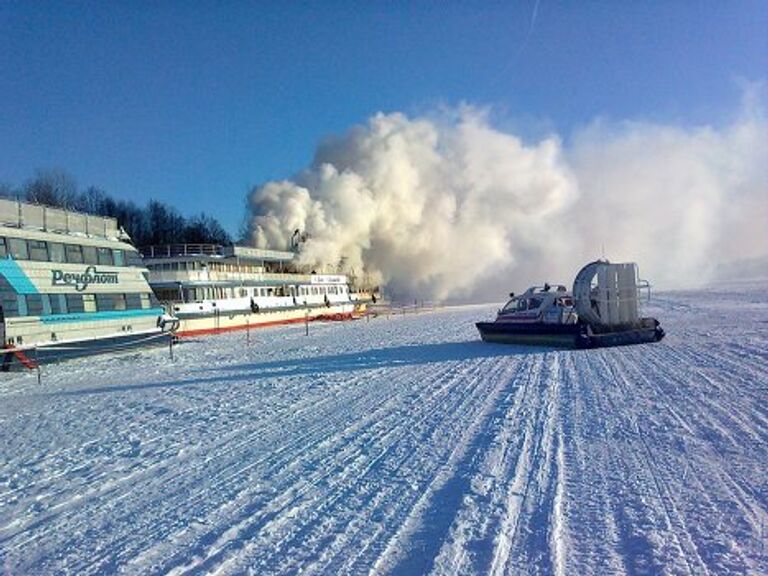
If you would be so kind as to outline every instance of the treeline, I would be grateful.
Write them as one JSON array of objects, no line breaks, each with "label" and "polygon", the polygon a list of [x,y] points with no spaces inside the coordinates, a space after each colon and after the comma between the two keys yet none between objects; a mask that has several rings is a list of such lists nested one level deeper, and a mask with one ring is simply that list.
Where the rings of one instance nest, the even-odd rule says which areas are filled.
[{"label": "treeline", "polygon": [[74,178],[63,170],[42,170],[18,189],[0,183],[0,197],[22,200],[75,211],[114,217],[132,239],[135,246],[145,246],[158,244],[207,243],[227,245],[232,243],[231,237],[215,219],[202,213],[190,218],[185,218],[174,208],[164,203],[152,200],[143,208],[131,201],[117,200],[100,188],[93,186],[80,190]]}]

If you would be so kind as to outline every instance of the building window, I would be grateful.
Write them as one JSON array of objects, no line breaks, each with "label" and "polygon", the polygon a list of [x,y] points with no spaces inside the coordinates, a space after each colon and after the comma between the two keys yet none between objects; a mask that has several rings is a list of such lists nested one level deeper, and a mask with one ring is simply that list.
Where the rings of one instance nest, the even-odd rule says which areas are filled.
[{"label": "building window", "polygon": [[110,248],[98,247],[97,250],[97,259],[99,265],[112,266],[114,263],[112,250]]},{"label": "building window", "polygon": [[28,252],[27,243],[25,240],[16,238],[8,238],[8,251],[12,258],[18,260],[28,260]]},{"label": "building window", "polygon": [[28,245],[29,259],[35,261],[48,261],[48,250],[45,242],[36,240],[29,240]]},{"label": "building window", "polygon": [[65,245],[66,259],[68,263],[83,263],[83,257],[82,248],[80,245],[70,244]]},{"label": "building window", "polygon": [[64,245],[60,243],[49,243],[48,246],[49,257],[51,262],[62,263],[66,262],[66,259],[64,249]]}]

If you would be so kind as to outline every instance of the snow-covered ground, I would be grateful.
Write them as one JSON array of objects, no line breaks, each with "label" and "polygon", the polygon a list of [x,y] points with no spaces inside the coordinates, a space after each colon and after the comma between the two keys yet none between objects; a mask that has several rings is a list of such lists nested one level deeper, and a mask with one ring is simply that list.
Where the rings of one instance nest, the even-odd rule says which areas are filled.
[{"label": "snow-covered ground", "polygon": [[347,323],[312,324],[306,337],[303,325],[252,332],[249,346],[244,333],[201,339],[178,346],[172,362],[165,348],[45,367],[41,386],[33,374],[0,375],[0,570],[8,574],[199,573],[240,574],[721,574],[768,573],[768,299],[755,288],[660,294],[650,312],[660,317],[669,335],[660,344],[588,351],[557,351],[480,343],[472,321],[493,316],[492,306],[466,307]]}]

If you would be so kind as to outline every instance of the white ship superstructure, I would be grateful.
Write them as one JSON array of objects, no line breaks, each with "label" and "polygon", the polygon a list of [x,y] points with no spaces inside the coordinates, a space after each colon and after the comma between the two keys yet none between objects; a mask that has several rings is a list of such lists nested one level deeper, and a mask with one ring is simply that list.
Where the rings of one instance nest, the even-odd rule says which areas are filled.
[{"label": "white ship superstructure", "polygon": [[162,333],[163,311],[152,293],[139,255],[115,219],[0,198],[0,340],[3,344],[2,368],[6,370],[20,361],[29,365],[36,359],[76,356],[149,340]]},{"label": "white ship superstructure", "polygon": [[225,246],[206,244],[182,244],[142,248],[145,264],[149,271],[149,281],[159,300],[166,304],[169,313],[179,319],[178,336],[197,335],[322,319],[338,320],[351,318],[365,309],[368,298],[351,290],[348,276],[341,274],[295,273],[294,268],[295,253],[288,251],[267,250],[241,246]]}]

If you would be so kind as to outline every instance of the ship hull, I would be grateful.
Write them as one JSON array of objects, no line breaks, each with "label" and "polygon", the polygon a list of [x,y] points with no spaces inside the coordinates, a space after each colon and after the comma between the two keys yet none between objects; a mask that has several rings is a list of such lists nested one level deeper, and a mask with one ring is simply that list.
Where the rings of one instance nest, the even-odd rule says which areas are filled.
[{"label": "ship hull", "polygon": [[23,369],[33,369],[39,366],[97,354],[120,352],[153,346],[168,345],[171,334],[162,332],[158,329],[144,332],[108,335],[80,340],[44,343],[35,346],[19,347],[10,347],[0,350],[0,371],[15,371]]},{"label": "ship hull", "polygon": [[249,310],[237,311],[226,311],[219,313],[211,313],[196,315],[185,315],[179,314],[179,326],[175,334],[180,337],[187,337],[221,333],[290,324],[294,324],[320,320],[346,320],[353,319],[358,312],[359,307],[352,303],[345,303],[328,306],[304,307],[290,307],[275,309],[265,309],[255,312]]}]

